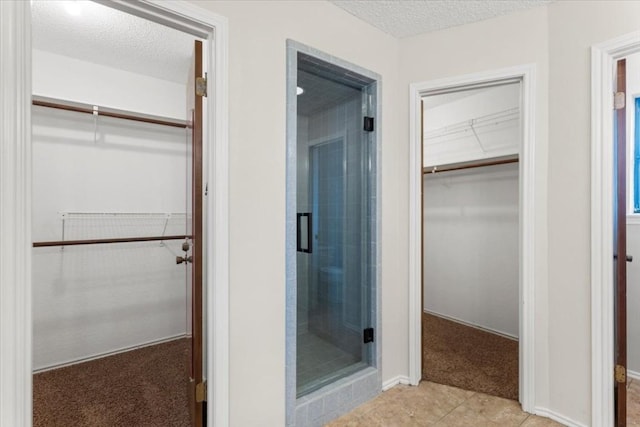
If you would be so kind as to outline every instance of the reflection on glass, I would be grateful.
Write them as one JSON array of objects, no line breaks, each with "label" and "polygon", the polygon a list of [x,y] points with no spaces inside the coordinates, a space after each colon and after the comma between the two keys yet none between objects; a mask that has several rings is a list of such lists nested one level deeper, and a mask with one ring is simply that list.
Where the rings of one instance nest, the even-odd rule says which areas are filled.
[{"label": "reflection on glass", "polygon": [[305,91],[297,97],[297,202],[298,224],[297,285],[297,392],[298,398],[370,365],[373,353],[370,345],[363,343],[363,329],[370,326],[371,281],[369,275],[372,261],[371,248],[371,199],[374,192],[374,180],[370,175],[369,165],[374,159],[370,148],[374,134],[363,130],[363,117],[369,114],[370,94],[369,81],[364,77],[358,80],[344,70],[299,53],[297,86]]}]

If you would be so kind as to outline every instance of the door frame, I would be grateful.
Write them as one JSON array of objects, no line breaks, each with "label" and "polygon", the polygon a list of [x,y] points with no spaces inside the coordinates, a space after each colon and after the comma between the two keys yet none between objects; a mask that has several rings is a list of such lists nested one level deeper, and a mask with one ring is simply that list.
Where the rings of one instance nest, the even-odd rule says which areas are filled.
[{"label": "door frame", "polygon": [[[32,425],[31,220],[31,66],[31,25],[30,2],[4,0],[0,5],[0,101],[6,108],[0,110],[0,189],[2,212],[0,218],[0,305],[0,342],[11,344],[0,347],[0,427]],[[206,297],[204,310],[211,315],[206,318],[206,356],[209,411],[208,426],[229,426],[229,218],[228,209],[229,187],[229,163],[228,40],[228,22],[226,18],[194,5],[178,1],[140,0],[134,3],[123,0],[97,0],[103,4],[199,36],[206,40],[205,63],[211,77],[209,93],[214,94],[205,110],[204,162],[209,165],[204,176],[211,186],[206,202],[206,246],[210,254],[202,265],[206,270]]]},{"label": "door frame", "polygon": [[640,52],[640,30],[592,46],[591,51],[591,357],[592,361],[591,376],[592,425],[605,426],[612,426],[614,422],[615,407],[614,400],[614,318],[613,241],[613,125],[613,103],[614,65],[617,60],[629,55]]},{"label": "door frame", "polygon": [[422,127],[421,101],[424,96],[461,87],[482,85],[506,80],[521,79],[522,135],[519,160],[519,214],[520,218],[519,243],[520,247],[519,260],[520,264],[519,279],[520,308],[519,315],[519,399],[524,411],[529,412],[536,410],[535,399],[535,266],[535,251],[537,239],[535,231],[536,218],[535,195],[535,156],[536,68],[535,64],[518,66],[411,84],[409,89],[410,103],[410,145],[409,168],[410,173],[409,252],[409,382],[413,385],[418,385],[422,377],[422,266],[422,153]]}]

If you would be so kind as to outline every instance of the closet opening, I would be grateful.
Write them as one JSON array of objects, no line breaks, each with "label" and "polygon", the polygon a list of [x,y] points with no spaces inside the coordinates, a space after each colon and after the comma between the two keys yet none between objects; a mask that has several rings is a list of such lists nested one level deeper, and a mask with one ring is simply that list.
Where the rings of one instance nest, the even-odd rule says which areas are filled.
[{"label": "closet opening", "polygon": [[32,2],[33,38],[32,176],[33,426],[159,425],[200,426],[206,424],[206,401],[204,326],[206,231],[206,171],[203,118],[206,107],[204,81],[203,40],[196,36],[98,3],[77,1],[70,10],[68,2]]},{"label": "closet opening", "polygon": [[422,379],[513,400],[519,400],[520,271],[520,220],[520,152],[522,144],[522,107],[520,78],[479,84],[424,94],[421,99],[422,159]]}]

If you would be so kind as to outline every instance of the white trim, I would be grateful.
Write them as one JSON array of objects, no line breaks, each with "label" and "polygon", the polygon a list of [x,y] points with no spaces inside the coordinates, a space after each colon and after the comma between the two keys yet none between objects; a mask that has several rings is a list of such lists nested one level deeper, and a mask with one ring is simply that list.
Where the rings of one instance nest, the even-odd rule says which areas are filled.
[{"label": "white trim", "polygon": [[[561,424],[570,427],[588,427],[587,425],[576,421],[554,412],[550,410],[545,408],[541,408],[537,407],[533,412],[535,415],[548,418]],[[592,425],[596,426],[595,424]]]},{"label": "white trim", "polygon": [[501,331],[470,322],[459,318],[450,316],[430,310],[424,309],[424,313],[437,317],[472,328],[503,337],[511,340],[518,341],[518,337],[514,335]]},{"label": "white trim", "polygon": [[33,369],[33,374],[37,374],[49,371],[67,367],[104,358],[127,352],[170,342],[190,337],[185,333],[173,336],[155,340],[149,341],[131,346],[123,347],[118,349],[96,354],[51,365],[40,367],[42,368]]},{"label": "white trim", "polygon": [[613,65],[615,60],[636,52],[640,52],[640,30],[592,47],[591,72],[591,209],[591,346],[592,365],[591,376],[592,425],[606,427],[614,424],[614,386],[612,373],[614,364],[614,302],[613,267],[612,263],[613,253],[613,120],[611,112],[613,108]]},{"label": "white trim", "polygon": [[[31,373],[31,220],[31,154],[30,150],[31,50],[30,36],[31,32],[30,2],[0,1],[0,52],[2,56],[0,80],[0,152],[0,200],[2,207],[0,218],[0,339],[3,344],[0,350],[0,427],[30,426],[32,408]],[[213,136],[206,160],[209,164],[207,179],[210,184],[210,193],[206,200],[208,229],[206,239],[210,255],[206,258],[207,284],[206,312],[210,314],[207,318],[207,380],[210,386],[208,426],[229,426],[229,215],[228,210],[229,188],[229,165],[228,36],[228,19],[194,5],[178,1],[141,0],[135,3],[121,0],[102,1],[108,5],[155,20],[207,39],[206,61],[213,85],[204,128]]]},{"label": "white trim", "polygon": [[30,426],[32,422],[31,377],[32,364],[31,291],[31,102],[31,45],[30,2],[4,1],[0,4],[0,150],[0,247],[0,427]]},{"label": "white trim", "polygon": [[640,372],[633,371],[631,370],[627,370],[627,376],[632,379],[636,380],[640,380]]},{"label": "white trim", "polygon": [[383,382],[382,386],[382,390],[383,392],[388,390],[400,384],[405,385],[410,385],[410,381],[408,376],[399,375],[397,376],[392,378],[388,380]]},{"label": "white trim", "polygon": [[417,385],[421,378],[421,367],[422,347],[421,342],[422,284],[420,280],[422,251],[420,234],[422,226],[421,205],[421,180],[422,176],[420,103],[423,96],[434,91],[442,92],[450,89],[516,78],[522,80],[522,146],[520,152],[520,266],[520,329],[519,333],[520,359],[520,401],[524,411],[531,412],[535,406],[534,360],[535,294],[535,279],[534,275],[535,257],[535,162],[535,64],[521,66],[454,77],[419,83],[410,84],[410,169],[409,268],[409,290],[410,294],[409,315],[409,376],[411,384]]},{"label": "white trim", "polygon": [[627,225],[640,225],[640,214],[628,214],[626,218],[626,221]]}]

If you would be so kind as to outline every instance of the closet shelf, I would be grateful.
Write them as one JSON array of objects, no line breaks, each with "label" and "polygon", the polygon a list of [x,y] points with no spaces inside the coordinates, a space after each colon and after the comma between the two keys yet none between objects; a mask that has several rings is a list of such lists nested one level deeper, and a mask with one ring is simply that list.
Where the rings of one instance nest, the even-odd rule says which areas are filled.
[{"label": "closet shelf", "polygon": [[[466,120],[428,131],[424,133],[424,141],[431,140],[447,137],[471,131],[474,135],[476,131],[487,130],[487,128],[495,127],[500,125],[519,120],[519,109],[517,107],[478,117],[470,120]],[[428,145],[433,145],[445,142],[443,141],[429,141]]]}]

